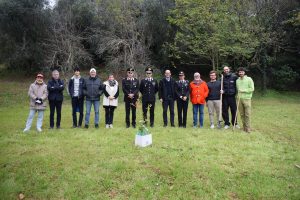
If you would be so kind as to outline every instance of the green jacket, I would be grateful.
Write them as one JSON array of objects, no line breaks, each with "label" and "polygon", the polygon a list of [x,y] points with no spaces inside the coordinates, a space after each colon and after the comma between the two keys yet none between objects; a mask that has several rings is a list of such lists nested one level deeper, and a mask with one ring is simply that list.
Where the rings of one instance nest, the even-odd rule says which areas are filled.
[{"label": "green jacket", "polygon": [[240,76],[237,80],[236,83],[236,84],[238,92],[239,97],[243,99],[251,99],[254,89],[254,83],[251,77],[249,77],[245,75],[242,80]]}]

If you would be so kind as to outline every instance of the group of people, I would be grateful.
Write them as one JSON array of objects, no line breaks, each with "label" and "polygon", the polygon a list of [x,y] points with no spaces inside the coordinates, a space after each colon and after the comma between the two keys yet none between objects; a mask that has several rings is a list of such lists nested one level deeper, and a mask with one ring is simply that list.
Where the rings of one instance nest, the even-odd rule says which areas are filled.
[{"label": "group of people", "polygon": [[[187,123],[187,116],[189,101],[191,101],[193,108],[193,128],[202,128],[204,124],[204,108],[206,103],[208,108],[210,123],[210,128],[215,128],[215,112],[217,117],[217,127],[221,129],[221,121],[224,121],[224,128],[228,129],[231,125],[239,128],[237,121],[237,103],[243,124],[243,131],[250,132],[251,99],[254,88],[253,80],[245,74],[245,68],[238,68],[238,76],[230,72],[230,67],[224,66],[221,80],[217,80],[217,72],[213,71],[210,72],[210,81],[206,83],[198,72],[194,73],[194,80],[190,82],[186,80],[184,72],[180,71],[178,75],[178,80],[173,79],[171,75],[171,71],[167,69],[164,73],[164,78],[159,81],[153,78],[153,70],[150,66],[145,69],[146,77],[140,81],[135,76],[135,72],[134,68],[128,68],[126,72],[128,76],[122,80],[122,89],[124,94],[126,127],[136,127],[136,110],[140,92],[142,96],[142,102],[143,118],[146,123],[149,123],[150,127],[154,127],[155,114],[156,92],[163,108],[163,119],[164,127],[168,127],[168,109],[169,111],[171,127],[175,127],[174,118],[175,117],[174,110],[175,100],[177,103],[178,126],[186,129]],[[89,128],[90,116],[92,105],[94,108],[95,115],[94,122],[95,128],[99,128],[99,116],[100,98],[103,94],[103,106],[105,110],[105,120],[106,128],[113,128],[114,112],[118,105],[119,89],[119,85],[112,74],[109,75],[107,80],[102,82],[98,76],[95,68],[90,68],[89,77],[85,79],[80,76],[80,69],[76,66],[73,77],[69,80],[68,87],[68,92],[71,98],[72,106],[73,128],[82,126],[83,120],[84,100],[86,105],[84,128]],[[41,133],[41,130],[47,98],[50,106],[50,129],[54,129],[54,123],[57,129],[60,129],[62,103],[63,99],[64,81],[60,79],[58,70],[53,70],[51,79],[46,86],[44,80],[44,76],[41,72],[37,74],[35,82],[30,85],[28,94],[30,97],[30,110],[24,133],[30,130],[35,113],[38,112],[37,123],[37,131]],[[231,112],[231,121],[229,121],[229,107]],[[55,124],[54,121],[55,111],[57,116]],[[79,118],[77,121],[77,112],[79,112]],[[148,109],[150,117],[148,121]]]}]

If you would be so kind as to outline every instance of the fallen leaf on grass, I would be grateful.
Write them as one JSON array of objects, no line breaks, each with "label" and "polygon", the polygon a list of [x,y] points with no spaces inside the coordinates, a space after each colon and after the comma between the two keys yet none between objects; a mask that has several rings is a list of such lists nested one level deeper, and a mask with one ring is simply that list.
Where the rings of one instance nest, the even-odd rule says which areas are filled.
[{"label": "fallen leaf on grass", "polygon": [[21,192],[18,196],[19,200],[23,200],[25,197],[26,196],[22,193]]}]

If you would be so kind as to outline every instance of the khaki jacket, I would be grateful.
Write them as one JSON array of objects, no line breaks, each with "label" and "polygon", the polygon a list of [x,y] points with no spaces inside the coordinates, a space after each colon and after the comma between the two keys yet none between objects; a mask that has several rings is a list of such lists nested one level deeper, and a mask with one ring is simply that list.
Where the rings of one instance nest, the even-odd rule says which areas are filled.
[{"label": "khaki jacket", "polygon": [[[28,94],[30,97],[30,108],[32,109],[41,110],[45,110],[46,108],[47,103],[46,102],[48,95],[47,86],[44,82],[42,85],[40,85],[35,82],[31,84],[29,88]],[[39,105],[35,103],[35,99],[37,98],[41,98],[43,100],[43,104]]]}]

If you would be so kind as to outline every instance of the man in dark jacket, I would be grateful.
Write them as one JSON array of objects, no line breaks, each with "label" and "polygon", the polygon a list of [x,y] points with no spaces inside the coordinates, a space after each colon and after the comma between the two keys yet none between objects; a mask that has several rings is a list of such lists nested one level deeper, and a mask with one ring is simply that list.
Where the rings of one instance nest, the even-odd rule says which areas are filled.
[{"label": "man in dark jacket", "polygon": [[54,127],[54,119],[55,109],[57,114],[56,124],[56,128],[59,129],[60,128],[61,116],[61,112],[63,99],[64,81],[59,78],[59,71],[57,70],[53,70],[52,73],[52,79],[48,81],[47,87],[48,91],[48,97],[50,108],[50,128],[53,129]]},{"label": "man in dark jacket", "polygon": [[186,124],[187,114],[189,99],[189,81],[187,80],[185,80],[185,75],[183,71],[180,71],[179,74],[179,80],[175,82],[175,91],[177,103],[178,125],[180,127],[186,128]]},{"label": "man in dark jacket", "polygon": [[[231,124],[234,125],[234,122],[236,114],[237,107],[236,102],[235,95],[236,97],[236,81],[238,77],[234,74],[230,72],[230,68],[227,66],[226,65],[223,69],[224,74],[223,81],[223,89],[222,110],[222,114],[225,125],[224,128],[227,129],[230,127],[229,116],[228,108],[229,109],[230,107],[231,113]],[[238,124],[236,127],[239,128]]]},{"label": "man in dark jacket", "polygon": [[154,125],[154,117],[155,103],[156,99],[155,96],[158,91],[158,81],[152,78],[153,70],[151,67],[147,67],[145,71],[146,71],[146,78],[141,80],[140,87],[140,91],[142,95],[142,99],[143,117],[145,122],[147,122],[147,116],[148,106],[150,109],[150,126],[153,127]]},{"label": "man in dark jacket", "polygon": [[174,107],[175,93],[174,88],[175,82],[173,78],[172,79],[170,70],[165,70],[165,78],[162,79],[159,84],[159,98],[162,103],[163,109],[163,113],[164,127],[166,127],[168,123],[167,116],[167,112],[169,106],[170,114],[170,118],[171,126],[174,127],[175,127],[174,122]]},{"label": "man in dark jacket", "polygon": [[136,78],[132,77],[134,76],[134,68],[128,68],[127,71],[127,78],[124,78],[122,81],[122,88],[124,95],[125,108],[126,116],[125,120],[126,122],[126,128],[129,128],[130,126],[130,109],[132,112],[132,125],[134,129],[136,126],[136,102],[138,98],[139,86],[139,82]]},{"label": "man in dark jacket", "polygon": [[85,124],[85,128],[89,128],[89,125],[90,113],[92,105],[94,106],[95,116],[94,122],[95,124],[95,128],[99,128],[99,112],[100,96],[102,95],[103,91],[103,87],[102,82],[99,77],[98,78],[96,72],[95,68],[91,68],[90,71],[90,77],[85,80],[84,82],[83,91],[84,95],[86,98],[86,109]]},{"label": "man in dark jacket", "polygon": [[209,115],[210,123],[210,127],[211,129],[215,128],[214,123],[214,113],[216,113],[218,121],[218,128],[221,128],[220,121],[219,123],[220,111],[221,107],[220,109],[221,104],[220,99],[221,85],[221,81],[217,80],[217,75],[216,71],[210,71],[210,80],[207,84],[209,91],[207,98],[206,98]]},{"label": "man in dark jacket", "polygon": [[[75,67],[74,70],[74,76],[69,80],[68,89],[69,93],[71,97],[72,108],[73,126],[73,128],[80,127],[82,126],[83,116],[83,107],[84,99],[83,90],[84,80],[80,75],[80,71],[79,67]],[[79,120],[77,124],[77,116],[76,112],[79,112]]]}]

